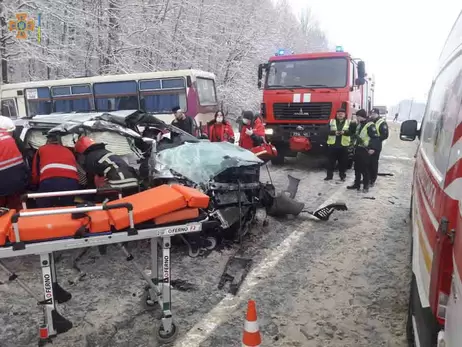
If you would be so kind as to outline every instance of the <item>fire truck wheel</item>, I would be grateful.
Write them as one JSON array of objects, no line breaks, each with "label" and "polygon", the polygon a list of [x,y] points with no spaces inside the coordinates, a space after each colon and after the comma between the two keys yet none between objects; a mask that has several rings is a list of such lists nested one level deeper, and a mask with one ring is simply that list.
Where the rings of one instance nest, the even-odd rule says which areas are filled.
[{"label": "fire truck wheel", "polygon": [[274,165],[283,165],[285,160],[285,157],[278,152],[278,155],[275,157],[271,159],[271,163]]}]

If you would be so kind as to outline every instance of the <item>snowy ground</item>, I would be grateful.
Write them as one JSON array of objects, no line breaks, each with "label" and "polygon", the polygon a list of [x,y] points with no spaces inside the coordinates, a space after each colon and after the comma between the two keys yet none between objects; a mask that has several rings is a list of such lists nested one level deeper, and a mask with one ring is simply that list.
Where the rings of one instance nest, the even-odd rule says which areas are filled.
[{"label": "snowy ground", "polygon": [[[398,137],[398,125],[391,125],[391,136],[384,150],[380,171],[395,174],[379,178],[377,186],[367,194],[347,191],[344,187],[352,181],[353,172],[349,172],[346,184],[339,181],[323,182],[325,172],[308,157],[292,159],[283,167],[270,167],[273,183],[280,189],[286,188],[288,172],[301,180],[297,199],[313,210],[330,200],[346,201],[349,211],[335,213],[329,222],[315,221],[307,215],[287,220],[271,220],[268,227],[257,224],[246,241],[246,256],[253,258],[253,267],[239,293],[234,297],[216,288],[222,272],[232,250],[211,253],[207,258],[188,258],[183,247],[174,248],[172,279],[185,281],[184,289],[172,291],[174,317],[181,331],[174,347],[240,347],[246,301],[250,298],[256,300],[264,346],[305,346],[310,347],[339,346],[405,346],[405,325],[410,275],[410,239],[408,215],[415,143],[401,142]],[[107,256],[101,256],[95,249],[80,262],[82,270],[87,271],[87,278],[73,286],[66,282],[76,276],[70,265],[73,254],[64,254],[57,266],[62,285],[73,293],[73,300],[59,306],[60,313],[75,324],[72,330],[53,339],[53,347],[103,346],[118,347],[158,346],[154,333],[159,323],[155,313],[145,311],[140,304],[143,282],[117,247],[109,247]],[[34,301],[18,285],[0,276],[0,346],[36,346],[40,312]],[[41,286],[37,257],[10,259],[5,263],[40,294]],[[148,243],[142,242],[131,246],[134,256],[143,267],[149,268]]]}]

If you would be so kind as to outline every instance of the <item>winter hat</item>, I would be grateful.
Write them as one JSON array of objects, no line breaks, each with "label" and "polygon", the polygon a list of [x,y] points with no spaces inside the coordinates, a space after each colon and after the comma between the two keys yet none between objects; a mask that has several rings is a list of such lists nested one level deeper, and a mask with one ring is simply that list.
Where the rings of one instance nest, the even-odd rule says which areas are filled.
[{"label": "winter hat", "polygon": [[337,113],[344,112],[342,113],[346,113],[346,110],[343,108],[339,108],[337,111]]},{"label": "winter hat", "polygon": [[361,109],[356,112],[356,116],[364,118],[368,118],[367,112],[363,109]]},{"label": "winter hat", "polygon": [[242,115],[243,118],[252,121],[254,117],[254,115],[252,111],[244,111]]}]

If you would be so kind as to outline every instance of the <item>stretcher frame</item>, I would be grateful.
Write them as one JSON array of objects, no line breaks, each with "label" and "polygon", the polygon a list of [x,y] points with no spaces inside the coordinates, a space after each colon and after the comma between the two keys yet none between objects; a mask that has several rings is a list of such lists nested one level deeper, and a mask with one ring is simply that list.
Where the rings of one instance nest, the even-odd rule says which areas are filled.
[{"label": "stretcher frame", "polygon": [[[75,207],[41,211],[25,211],[14,214],[11,219],[16,241],[7,247],[0,247],[0,259],[30,255],[39,255],[42,275],[43,289],[43,300],[38,300],[38,304],[43,306],[44,317],[40,329],[40,343],[44,344],[52,337],[60,333],[67,331],[72,327],[72,323],[63,318],[57,311],[57,299],[53,289],[57,282],[57,275],[53,252],[90,247],[114,244],[119,244],[128,261],[131,261],[147,283],[150,302],[159,304],[162,312],[160,325],[157,330],[157,339],[162,343],[170,343],[177,337],[178,329],[174,324],[171,306],[171,259],[170,252],[172,236],[200,232],[210,227],[215,227],[216,222],[210,221],[207,216],[200,220],[186,223],[155,227],[149,227],[145,229],[137,229],[134,224],[133,207],[130,203],[108,204],[104,203],[102,205],[94,206]],[[126,208],[129,220],[129,228],[123,231],[89,234],[81,238],[71,238],[59,239],[42,242],[25,243],[21,241],[18,224],[18,219],[36,216],[81,213],[117,209]],[[151,244],[151,279],[135,261],[124,245],[125,242],[149,239]],[[24,202],[29,198],[51,197],[78,194],[78,195],[93,194],[104,192],[114,192],[114,189],[103,188],[74,191],[29,194],[23,196],[23,207],[27,207]],[[30,288],[21,281],[16,274],[8,269],[0,260],[0,267],[9,274],[11,281],[16,280],[29,294],[36,297]],[[162,277],[159,276],[158,247],[161,248]],[[56,325],[58,320],[65,321],[67,328],[59,330]]]}]

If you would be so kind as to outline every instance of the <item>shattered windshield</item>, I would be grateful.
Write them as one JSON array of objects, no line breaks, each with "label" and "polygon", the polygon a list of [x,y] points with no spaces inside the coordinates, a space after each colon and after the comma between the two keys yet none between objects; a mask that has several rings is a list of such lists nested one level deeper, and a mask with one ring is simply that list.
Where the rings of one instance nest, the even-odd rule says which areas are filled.
[{"label": "shattered windshield", "polygon": [[232,167],[247,166],[264,163],[251,152],[234,145],[226,142],[214,143],[206,141],[205,142],[189,143],[174,148],[166,149],[160,152],[157,157],[158,162],[166,166],[170,169],[182,175],[197,184],[205,183],[215,176],[227,169]]}]

